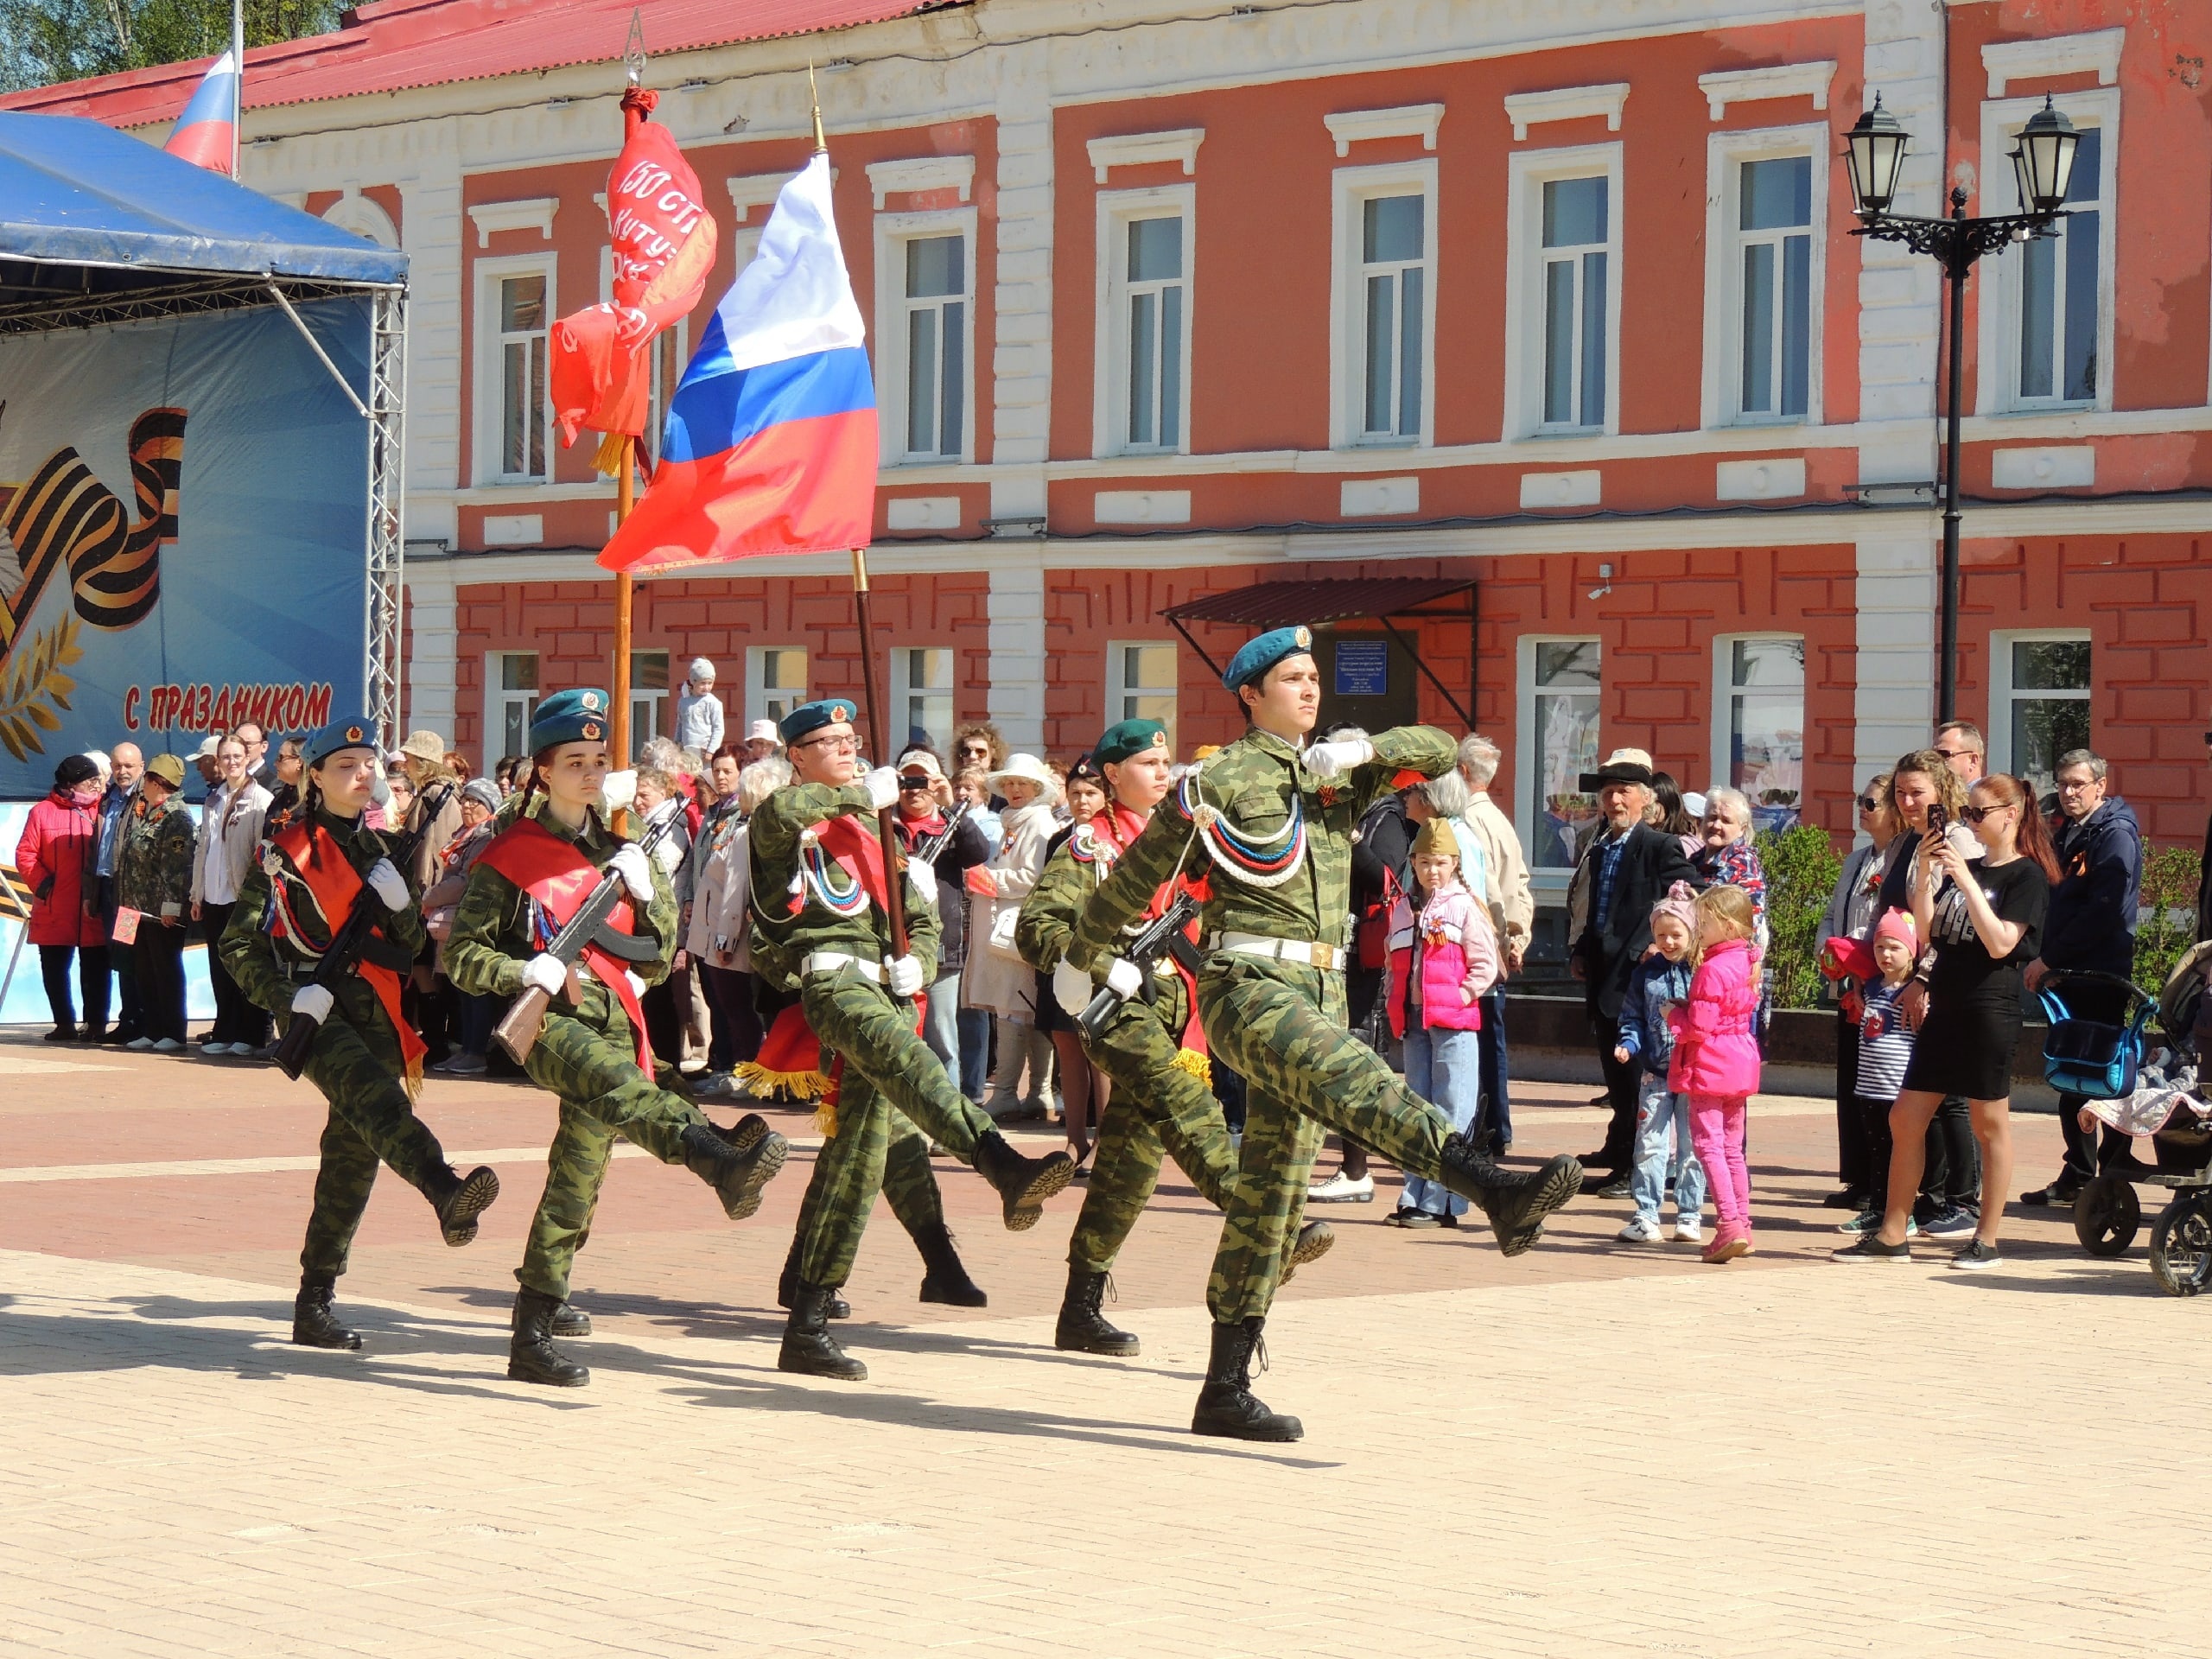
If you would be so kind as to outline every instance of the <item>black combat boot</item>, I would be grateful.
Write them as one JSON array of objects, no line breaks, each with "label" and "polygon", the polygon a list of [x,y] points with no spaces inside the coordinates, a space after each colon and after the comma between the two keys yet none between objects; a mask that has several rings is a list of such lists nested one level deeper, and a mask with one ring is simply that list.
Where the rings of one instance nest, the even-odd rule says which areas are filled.
[{"label": "black combat boot", "polygon": [[770,1126],[765,1117],[756,1113],[747,1113],[728,1130],[716,1129],[722,1139],[741,1152],[749,1152],[770,1133]]},{"label": "black combat boot", "polygon": [[1055,1343],[1057,1349],[1115,1357],[1136,1357],[1141,1350],[1136,1335],[1115,1327],[1102,1315],[1102,1302],[1110,1287],[1110,1276],[1103,1271],[1094,1272],[1071,1263],[1066,1289],[1057,1322]]},{"label": "black combat boot", "polygon": [[593,1325],[588,1314],[563,1300],[548,1321],[548,1335],[563,1338],[588,1338],[593,1334]]},{"label": "black combat boot", "polygon": [[779,1356],[779,1370],[844,1381],[864,1381],[868,1371],[864,1363],[846,1354],[828,1331],[827,1305],[834,1295],[834,1287],[810,1284],[801,1281],[795,1284],[791,1308]]},{"label": "black combat boot", "polygon": [[997,1131],[987,1131],[980,1137],[975,1152],[974,1166],[1002,1197],[1004,1224],[1011,1231],[1025,1231],[1034,1226],[1041,1216],[1042,1204],[1069,1185],[1075,1166],[1065,1151],[1057,1151],[1040,1160],[1016,1154]]},{"label": "black combat boot", "polygon": [[785,1138],[771,1131],[761,1137],[749,1150],[739,1151],[708,1122],[688,1125],[682,1135],[684,1166],[715,1190],[730,1220],[744,1220],[758,1211],[766,1184],[781,1168],[789,1150]]},{"label": "black combat boot", "polygon": [[[790,1310],[794,1306],[799,1281],[799,1244],[796,1237],[779,1280],[777,1300],[779,1306]],[[831,1321],[850,1317],[850,1305],[834,1289],[830,1289],[825,1308],[825,1317]]]},{"label": "black combat boot", "polygon": [[1443,1182],[1449,1191],[1478,1206],[1491,1223],[1502,1254],[1511,1257],[1531,1249],[1541,1236],[1544,1218],[1569,1202],[1580,1188],[1584,1168],[1573,1156],[1557,1155],[1534,1172],[1508,1171],[1466,1136],[1456,1132],[1446,1138],[1442,1151]]},{"label": "black combat boot", "polygon": [[429,1173],[423,1189],[437,1214],[444,1242],[452,1248],[467,1245],[477,1236],[480,1216],[496,1200],[500,1188],[496,1173],[489,1166],[478,1166],[464,1177],[448,1166],[441,1166]]},{"label": "black combat boot", "polygon": [[988,1294],[969,1276],[946,1227],[940,1222],[920,1230],[912,1237],[925,1265],[925,1274],[919,1291],[919,1300],[960,1306],[978,1307],[988,1306]]},{"label": "black combat boot", "polygon": [[1250,1392],[1250,1366],[1256,1352],[1262,1370],[1266,1363],[1262,1335],[1264,1318],[1253,1317],[1235,1324],[1215,1324],[1207,1374],[1193,1417],[1193,1433],[1260,1441],[1287,1442],[1302,1440],[1302,1423],[1294,1417],[1273,1412]]},{"label": "black combat boot", "polygon": [[563,1304],[559,1299],[525,1288],[519,1289],[512,1314],[512,1335],[507,1376],[512,1380],[562,1388],[582,1387],[589,1381],[589,1370],[563,1354],[550,1341],[550,1323]]},{"label": "black combat boot", "polygon": [[1301,1225],[1280,1281],[1282,1285],[1290,1282],[1298,1267],[1316,1261],[1328,1253],[1334,1244],[1336,1236],[1330,1224],[1325,1221],[1311,1221]]},{"label": "black combat boot", "polygon": [[296,1344],[329,1350],[358,1351],[363,1346],[360,1336],[339,1320],[334,1313],[334,1277],[303,1274],[295,1304],[292,1340]]}]

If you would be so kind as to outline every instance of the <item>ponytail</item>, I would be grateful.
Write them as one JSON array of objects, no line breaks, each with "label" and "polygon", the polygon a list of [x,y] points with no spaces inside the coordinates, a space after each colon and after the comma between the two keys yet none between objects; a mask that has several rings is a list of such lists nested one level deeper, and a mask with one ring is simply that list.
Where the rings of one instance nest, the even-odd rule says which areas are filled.
[{"label": "ponytail", "polygon": [[2062,874],[2050,833],[2033,790],[2017,774],[1988,774],[1973,787],[1986,791],[1992,804],[2012,805],[2018,809],[2014,850],[2036,864],[2050,884],[2056,885]]}]

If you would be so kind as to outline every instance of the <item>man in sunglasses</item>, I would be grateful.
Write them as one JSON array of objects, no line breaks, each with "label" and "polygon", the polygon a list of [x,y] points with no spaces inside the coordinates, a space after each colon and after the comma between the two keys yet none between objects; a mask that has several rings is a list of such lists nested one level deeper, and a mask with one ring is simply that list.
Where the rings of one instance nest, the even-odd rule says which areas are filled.
[{"label": "man in sunglasses", "polygon": [[1986,745],[1980,729],[1970,721],[1955,719],[1936,728],[1933,747],[1963,785],[1970,787],[1985,775]]}]

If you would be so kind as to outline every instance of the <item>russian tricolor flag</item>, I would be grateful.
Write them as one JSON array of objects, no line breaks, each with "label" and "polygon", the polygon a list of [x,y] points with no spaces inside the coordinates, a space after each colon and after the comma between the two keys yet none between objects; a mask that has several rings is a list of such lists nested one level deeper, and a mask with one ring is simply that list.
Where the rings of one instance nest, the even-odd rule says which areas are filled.
[{"label": "russian tricolor flag", "polygon": [[598,556],[610,570],[651,570],[784,553],[838,551],[865,547],[872,539],[879,424],[861,315],[854,298],[833,217],[829,158],[819,153],[783,188],[754,257],[724,296],[670,404],[659,460],[645,497]]},{"label": "russian tricolor flag", "polygon": [[237,60],[227,50],[210,66],[180,117],[164,148],[165,151],[207,169],[232,176],[241,82]]}]

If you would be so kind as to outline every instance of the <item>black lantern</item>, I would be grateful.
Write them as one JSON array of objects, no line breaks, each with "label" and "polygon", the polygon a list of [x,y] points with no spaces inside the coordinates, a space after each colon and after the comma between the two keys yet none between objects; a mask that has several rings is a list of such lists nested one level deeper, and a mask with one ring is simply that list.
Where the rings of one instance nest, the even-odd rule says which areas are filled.
[{"label": "black lantern", "polygon": [[2048,94],[2044,109],[2035,113],[2020,133],[2018,148],[2012,154],[2023,210],[2042,215],[2056,213],[2065,201],[2080,135],[2068,118],[2057,111]]},{"label": "black lantern", "polygon": [[1885,213],[1897,194],[1908,136],[1901,125],[1883,106],[1878,92],[1873,107],[1864,111],[1848,134],[1846,155],[1856,213],[1864,219]]}]

